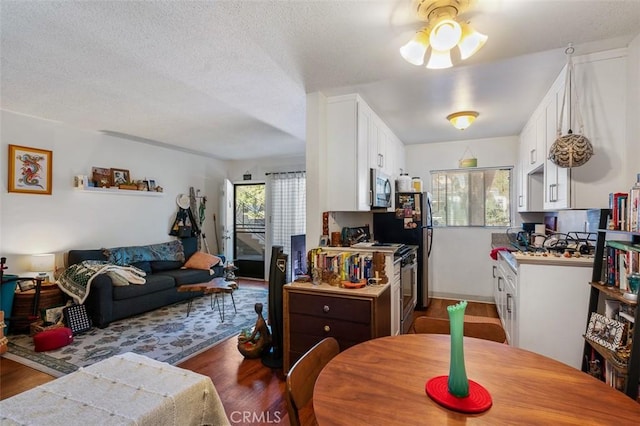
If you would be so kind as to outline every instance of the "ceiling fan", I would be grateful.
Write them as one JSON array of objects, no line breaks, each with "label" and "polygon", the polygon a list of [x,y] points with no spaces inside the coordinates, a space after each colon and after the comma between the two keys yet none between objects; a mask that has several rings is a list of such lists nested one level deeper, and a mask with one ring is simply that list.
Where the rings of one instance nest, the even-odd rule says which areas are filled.
[{"label": "ceiling fan", "polygon": [[408,62],[417,66],[424,65],[425,58],[429,58],[425,67],[432,69],[448,68],[453,66],[452,55],[454,49],[459,52],[460,60],[465,60],[480,50],[489,37],[477,31],[471,26],[469,21],[458,18],[472,7],[473,0],[412,0],[412,8],[417,18],[427,24],[418,31],[410,41],[400,48],[400,54]]}]

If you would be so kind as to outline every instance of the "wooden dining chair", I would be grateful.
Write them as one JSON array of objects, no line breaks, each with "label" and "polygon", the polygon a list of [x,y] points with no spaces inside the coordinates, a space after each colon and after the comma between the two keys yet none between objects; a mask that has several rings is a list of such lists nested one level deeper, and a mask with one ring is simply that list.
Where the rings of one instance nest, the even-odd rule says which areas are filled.
[{"label": "wooden dining chair", "polygon": [[293,426],[298,426],[301,424],[299,415],[299,411],[311,401],[313,394],[314,385],[318,376],[327,363],[340,352],[339,345],[336,339],[332,337],[328,337],[319,342],[308,351],[293,365],[288,374],[286,380],[286,388],[285,392],[290,424]]},{"label": "wooden dining chair", "polygon": [[[504,330],[499,324],[490,322],[464,322],[464,336],[488,340],[503,343],[506,341],[506,335]],[[431,317],[422,316],[415,318],[414,325],[414,333],[450,334],[450,324],[448,319],[435,318]]]}]

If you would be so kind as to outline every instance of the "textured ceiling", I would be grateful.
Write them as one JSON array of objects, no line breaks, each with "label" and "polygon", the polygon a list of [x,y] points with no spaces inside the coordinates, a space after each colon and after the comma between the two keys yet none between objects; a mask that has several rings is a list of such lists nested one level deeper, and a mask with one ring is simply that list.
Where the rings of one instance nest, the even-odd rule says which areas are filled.
[{"label": "textured ceiling", "polygon": [[[319,90],[327,94],[359,92],[405,144],[489,137],[517,134],[565,62],[564,49],[570,41],[576,45],[576,54],[624,46],[640,31],[640,0],[592,1],[480,0],[462,16],[490,38],[484,48],[466,62],[448,70],[430,70],[405,63],[397,51],[421,26],[411,10],[411,0],[269,1],[138,2],[91,1],[37,2],[0,0],[1,70],[0,107],[5,110],[58,121],[80,128],[129,135],[134,139],[170,145],[224,159],[241,159],[304,154],[305,129],[305,94]],[[460,109],[478,110],[481,117],[463,133],[450,126],[443,117]]]}]

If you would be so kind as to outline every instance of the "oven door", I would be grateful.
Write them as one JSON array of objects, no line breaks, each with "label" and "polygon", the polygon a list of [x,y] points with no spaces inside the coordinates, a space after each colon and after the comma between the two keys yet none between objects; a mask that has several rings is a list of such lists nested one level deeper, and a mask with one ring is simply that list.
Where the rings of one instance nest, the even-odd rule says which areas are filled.
[{"label": "oven door", "polygon": [[402,333],[405,334],[410,330],[413,319],[413,313],[415,309],[417,301],[417,266],[415,252],[404,257],[401,262],[401,289],[402,311],[401,315],[402,327]]}]

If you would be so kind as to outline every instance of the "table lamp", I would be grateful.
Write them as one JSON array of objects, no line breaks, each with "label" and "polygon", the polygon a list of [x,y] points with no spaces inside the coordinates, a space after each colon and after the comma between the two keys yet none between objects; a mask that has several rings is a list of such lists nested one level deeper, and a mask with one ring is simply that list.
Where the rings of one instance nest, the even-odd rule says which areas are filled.
[{"label": "table lamp", "polygon": [[49,281],[49,273],[55,270],[55,254],[35,254],[30,256],[31,270],[38,273],[36,278],[40,279],[44,281]]}]

